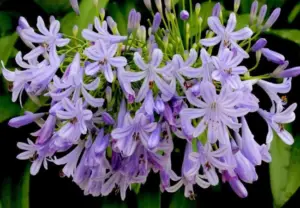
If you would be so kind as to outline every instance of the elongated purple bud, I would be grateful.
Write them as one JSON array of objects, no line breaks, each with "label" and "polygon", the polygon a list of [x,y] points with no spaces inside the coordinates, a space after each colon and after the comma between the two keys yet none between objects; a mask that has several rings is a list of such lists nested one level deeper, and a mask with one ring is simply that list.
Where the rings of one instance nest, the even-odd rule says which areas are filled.
[{"label": "elongated purple bud", "polygon": [[151,0],[144,0],[144,3],[148,10],[152,11],[152,7]]},{"label": "elongated purple bud", "polygon": [[252,46],[251,50],[254,52],[258,51],[265,47],[267,43],[267,40],[263,38],[260,38],[260,39],[256,41],[256,43]]},{"label": "elongated purple bud", "polygon": [[283,64],[278,66],[271,74],[271,76],[276,78],[280,78],[280,76],[281,72],[282,72],[288,67],[289,63],[289,61],[285,61],[285,63]]},{"label": "elongated purple bud", "polygon": [[156,33],[159,28],[161,21],[161,17],[160,13],[157,12],[154,17],[153,22],[152,29],[152,33]]},{"label": "elongated purple bud", "polygon": [[157,127],[152,133],[149,138],[148,142],[148,146],[151,151],[153,149],[156,148],[159,143],[160,139],[161,127],[159,124]]},{"label": "elongated purple bud", "polygon": [[267,5],[263,5],[260,10],[257,22],[257,25],[261,25],[263,22],[265,18],[267,10]]},{"label": "elongated purple bud", "polygon": [[185,21],[186,20],[190,19],[189,18],[189,12],[185,10],[182,10],[180,13],[180,18]]},{"label": "elongated purple bud", "polygon": [[158,114],[163,113],[165,109],[165,105],[162,99],[158,96],[155,101],[155,110],[156,110]]},{"label": "elongated purple bud", "polygon": [[129,14],[128,19],[128,31],[129,35],[135,28],[136,16],[136,10],[134,9],[132,9]]},{"label": "elongated purple bud", "polygon": [[37,143],[39,144],[43,144],[49,140],[47,139],[50,139],[55,129],[56,121],[56,116],[50,115],[49,115],[43,126],[40,131],[38,135]]},{"label": "elongated purple bud", "polygon": [[251,6],[250,17],[250,23],[252,24],[254,21],[257,15],[258,7],[258,2],[256,1],[254,1]]},{"label": "elongated purple bud", "polygon": [[248,195],[248,193],[245,187],[241,181],[236,177],[232,178],[234,179],[229,180],[229,183],[234,192],[241,198],[246,198]]},{"label": "elongated purple bud", "polygon": [[281,54],[277,52],[271,50],[267,48],[262,48],[264,49],[261,49],[263,55],[270,61],[274,63],[279,64],[281,65],[285,63],[285,57]]},{"label": "elongated purple bud", "polygon": [[175,123],[175,118],[174,118],[172,110],[170,106],[168,105],[170,104],[165,103],[165,110],[163,114],[164,117],[167,122],[168,120],[169,125],[174,126],[175,126],[176,122]]},{"label": "elongated purple bud", "polygon": [[110,114],[106,112],[102,112],[101,115],[104,123],[108,125],[113,125],[115,122],[111,115]]},{"label": "elongated purple bud", "polygon": [[98,154],[103,153],[106,149],[109,143],[109,137],[108,135],[104,136],[104,131],[102,128],[98,133],[98,134],[95,140],[95,148],[94,150],[96,154]]},{"label": "elongated purple bud", "polygon": [[40,113],[34,114],[31,112],[25,112],[25,115],[13,118],[8,122],[8,125],[12,127],[17,128],[24,126],[31,123],[40,118],[45,115],[43,114],[45,113]]},{"label": "elongated purple bud", "polygon": [[267,24],[265,24],[263,29],[265,30],[271,28],[277,20],[281,12],[281,9],[280,8],[276,8],[272,13],[270,17],[268,19],[266,23]]},{"label": "elongated purple bud", "polygon": [[216,3],[214,7],[213,6],[212,15],[213,16],[219,17],[220,16],[221,8],[221,4],[220,3]]},{"label": "elongated purple bud", "polygon": [[279,75],[279,77],[283,78],[294,77],[299,76],[300,74],[300,66],[296,67],[295,67],[282,71]]},{"label": "elongated purple bud", "polygon": [[70,0],[70,3],[73,9],[76,13],[78,16],[80,14],[78,0]]}]

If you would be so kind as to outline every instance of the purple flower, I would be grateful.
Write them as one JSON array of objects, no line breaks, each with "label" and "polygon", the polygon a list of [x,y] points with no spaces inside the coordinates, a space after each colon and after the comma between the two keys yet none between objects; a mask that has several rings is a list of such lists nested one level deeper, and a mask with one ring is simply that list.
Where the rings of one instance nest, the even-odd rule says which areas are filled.
[{"label": "purple flower", "polygon": [[239,64],[243,61],[243,57],[239,55],[234,56],[233,52],[226,48],[222,51],[220,53],[217,57],[212,57],[213,62],[215,67],[216,67],[216,70],[212,72],[212,77],[213,79],[221,82],[223,86],[228,85],[234,89],[237,89],[240,81],[240,79],[239,75],[245,74],[247,72],[247,68],[244,66],[239,66]]},{"label": "purple flower", "polygon": [[276,110],[276,112],[274,107],[273,107],[270,112],[264,111],[266,110],[259,109],[258,112],[265,120],[268,126],[268,133],[266,142],[269,146],[273,138],[273,129],[277,134],[282,140],[284,142],[288,145],[289,145],[293,144],[294,140],[292,135],[286,130],[284,128],[284,124],[292,123],[295,119],[295,114],[294,112],[297,106],[296,102],[286,109],[280,111]]},{"label": "purple flower", "polygon": [[192,66],[196,61],[198,57],[196,50],[192,49],[191,50],[187,59],[185,60],[183,59],[181,55],[177,54],[173,56],[172,62],[163,69],[167,70],[170,77],[171,77],[172,81],[171,80],[171,85],[173,89],[173,94],[175,94],[176,90],[176,79],[184,90],[185,79],[183,76],[190,78],[199,78],[201,73],[201,69],[197,69],[192,67]]},{"label": "purple flower", "polygon": [[217,36],[212,38],[204,39],[200,40],[200,43],[205,46],[214,46],[221,42],[220,49],[222,50],[227,47],[234,48],[241,54],[244,56],[242,57],[248,58],[249,56],[247,52],[239,46],[236,42],[241,40],[245,40],[251,37],[253,33],[251,29],[247,27],[244,28],[235,32],[233,32],[236,26],[236,15],[233,13],[231,13],[227,24],[226,28],[222,25],[219,18],[214,16],[208,18],[208,24],[210,28]]},{"label": "purple flower", "polygon": [[165,100],[170,100],[173,95],[173,91],[169,85],[158,75],[162,73],[161,69],[158,68],[161,63],[163,58],[163,54],[161,50],[159,49],[154,49],[154,50],[151,57],[151,60],[147,65],[144,61],[141,56],[138,52],[135,52],[134,57],[134,61],[135,63],[139,69],[143,70],[144,71],[136,72],[128,71],[124,72],[124,79],[125,79],[129,82],[135,82],[144,79],[143,83],[136,98],[136,101],[139,102],[143,100],[146,96],[148,92],[152,87],[154,82],[158,88],[161,92],[162,94],[162,98]]},{"label": "purple flower", "polygon": [[56,76],[54,79],[54,85],[55,89],[49,92],[49,94],[54,101],[60,101],[64,98],[69,98],[72,94],[72,100],[76,102],[80,98],[80,94],[82,94],[85,101],[89,104],[94,107],[100,107],[104,104],[104,99],[100,98],[95,98],[87,91],[92,91],[98,88],[100,81],[99,77],[88,84],[84,84],[84,73],[83,69],[80,65],[80,55],[77,53],[74,58],[73,61],[67,69],[64,75],[61,80]]},{"label": "purple flower", "polygon": [[97,31],[98,32],[95,32],[91,29],[85,29],[82,31],[82,35],[86,40],[94,42],[101,40],[112,44],[121,42],[127,39],[127,37],[126,36],[112,35],[109,32],[107,26],[107,22],[105,21],[104,20],[101,24],[98,17],[95,17],[94,22],[94,26]]},{"label": "purple flower", "polygon": [[186,20],[190,19],[189,18],[189,12],[185,10],[182,10],[180,13],[180,18],[185,21]]},{"label": "purple flower", "polygon": [[[200,88],[202,100],[195,98],[193,104],[199,108],[186,108],[181,111],[180,115],[182,127],[186,134],[191,138],[197,137],[208,127],[208,139],[210,143],[214,143],[218,140],[223,144],[229,144],[229,137],[227,127],[228,127],[234,130],[238,130],[241,127],[236,118],[247,114],[248,109],[235,107],[240,103],[241,94],[237,91],[232,92],[225,87],[222,88],[221,93],[217,95],[215,86],[211,83],[207,82],[202,82]],[[194,128],[190,121],[197,118],[202,118],[199,124]]]},{"label": "purple flower", "polygon": [[94,61],[97,61],[90,64],[86,67],[85,71],[87,75],[93,75],[97,73],[100,69],[103,70],[105,77],[108,82],[112,83],[114,79],[114,75],[112,70],[112,66],[118,68],[123,67],[127,65],[127,61],[125,57],[120,56],[118,57],[114,57],[118,49],[118,45],[117,44],[113,44],[109,46],[106,45],[102,40],[98,40],[94,46],[92,46],[85,50],[85,53],[87,57]]},{"label": "purple flower", "polygon": [[141,113],[137,113],[135,117],[133,118],[131,117],[129,113],[127,113],[124,119],[124,122],[122,127],[117,128],[113,130],[111,134],[113,139],[115,140],[114,149],[118,150],[120,152],[125,156],[129,156],[132,155],[136,148],[139,142],[143,142],[141,143],[146,147],[148,146],[149,134],[153,132],[156,128],[158,123],[153,122],[152,124],[145,115]]},{"label": "purple flower", "polygon": [[24,116],[14,117],[16,118],[11,119],[8,123],[9,126],[16,128],[18,128],[31,123],[39,119],[45,115],[44,113],[39,113],[35,114],[31,112],[25,111]]},{"label": "purple flower", "polygon": [[16,29],[21,39],[26,45],[27,46],[32,49],[36,47],[32,44],[33,43],[29,41],[24,38],[23,34],[23,30],[25,29],[29,29],[31,28],[29,24],[25,18],[21,16],[19,19],[17,29]]},{"label": "purple flower", "polygon": [[70,0],[70,3],[73,9],[76,13],[78,16],[80,14],[78,0]]},{"label": "purple flower", "polygon": [[57,117],[63,120],[68,120],[68,122],[57,132],[59,136],[74,143],[76,143],[78,140],[81,134],[86,134],[87,132],[87,126],[86,122],[91,120],[93,115],[91,111],[86,109],[84,107],[82,99],[78,99],[76,103],[74,105],[68,98],[64,98],[62,101],[62,105],[64,109],[65,110],[58,110],[56,113]]},{"label": "purple flower", "polygon": [[32,28],[22,30],[23,37],[25,40],[34,43],[36,43],[41,44],[23,57],[27,60],[37,57],[42,54],[49,51],[52,47],[57,47],[55,46],[61,47],[66,46],[70,41],[71,40],[62,38],[62,34],[59,33],[60,27],[60,23],[57,19],[51,22],[49,30],[47,29],[43,20],[41,17],[38,17],[38,21],[37,24],[38,30],[43,34],[39,34],[35,32]]}]

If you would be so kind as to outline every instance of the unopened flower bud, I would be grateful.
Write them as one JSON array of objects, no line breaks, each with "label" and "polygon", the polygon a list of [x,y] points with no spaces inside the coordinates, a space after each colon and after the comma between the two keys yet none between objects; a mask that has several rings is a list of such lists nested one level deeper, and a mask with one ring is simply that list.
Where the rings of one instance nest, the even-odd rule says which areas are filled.
[{"label": "unopened flower bud", "polygon": [[268,19],[266,23],[267,24],[265,24],[263,29],[265,30],[271,28],[273,25],[277,20],[280,14],[281,10],[280,8],[276,8],[272,13],[270,17]]},{"label": "unopened flower bud", "polygon": [[159,12],[162,13],[162,4],[161,0],[155,0],[155,4]]},{"label": "unopened flower bud", "polygon": [[185,21],[186,20],[190,19],[189,18],[189,12],[185,10],[182,10],[180,13],[180,18]]},{"label": "unopened flower bud", "polygon": [[258,2],[256,1],[254,1],[251,6],[250,17],[250,22],[252,25],[257,15],[258,7]]},{"label": "unopened flower bud", "polygon": [[166,9],[169,11],[171,11],[171,4],[172,6],[171,0],[166,0],[164,1]]},{"label": "unopened flower bud", "polygon": [[258,51],[265,47],[267,43],[267,40],[263,38],[261,38],[257,41],[256,42],[252,47],[251,50],[254,52]]},{"label": "unopened flower bud", "polygon": [[220,3],[216,3],[214,7],[213,6],[212,16],[220,17],[218,16],[220,16],[221,8],[221,4]]},{"label": "unopened flower bud", "polygon": [[152,7],[151,0],[144,0],[144,3],[148,10],[152,11]]},{"label": "unopened flower bud", "polygon": [[258,26],[262,24],[264,20],[267,10],[267,5],[263,5],[260,10],[258,18],[257,23]]},{"label": "unopened flower bud", "polygon": [[78,16],[80,14],[78,0],[70,0],[71,5],[73,9],[76,13]]},{"label": "unopened flower bud", "polygon": [[234,10],[235,14],[239,9],[240,5],[240,0],[235,0],[234,3]]},{"label": "unopened flower bud", "polygon": [[74,25],[72,30],[74,38],[75,37],[78,35],[78,26],[76,25]]},{"label": "unopened flower bud", "polygon": [[161,21],[161,17],[160,13],[157,12],[154,17],[153,22],[152,29],[152,33],[156,33],[159,28]]},{"label": "unopened flower bud", "polygon": [[279,64],[284,64],[285,58],[283,55],[277,52],[271,50],[267,48],[263,48],[262,50],[261,48],[262,53],[267,59],[268,60],[274,63]]},{"label": "unopened flower bud", "polygon": [[106,99],[108,103],[112,100],[112,90],[110,86],[106,87],[105,91]]},{"label": "unopened flower bud", "polygon": [[101,8],[99,12],[101,20],[103,21],[105,17],[105,9],[103,8]]},{"label": "unopened flower bud", "polygon": [[196,3],[195,8],[195,13],[197,17],[200,15],[201,7],[200,3]]}]

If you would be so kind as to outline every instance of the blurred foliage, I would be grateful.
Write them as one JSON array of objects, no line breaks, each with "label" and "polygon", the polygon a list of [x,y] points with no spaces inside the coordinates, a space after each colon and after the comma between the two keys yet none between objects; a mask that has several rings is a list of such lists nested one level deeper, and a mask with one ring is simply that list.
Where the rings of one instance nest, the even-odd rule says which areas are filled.
[{"label": "blurred foliage", "polygon": [[[81,16],[79,17],[70,9],[69,0],[31,0],[30,5],[35,3],[40,10],[32,12],[35,15],[49,16],[58,14],[61,22],[62,32],[71,36],[73,26],[77,25],[80,30],[93,23],[93,19],[99,8],[106,7],[108,15],[112,16],[117,23],[120,33],[126,34],[127,28],[127,16],[131,8],[137,6],[142,6],[142,1],[124,0],[115,1],[103,0],[99,0],[99,5],[97,9],[93,6],[92,0],[82,0],[80,4]],[[271,147],[271,152],[273,160],[270,166],[270,171],[271,187],[273,195],[275,208],[283,206],[296,191],[300,185],[300,137],[295,137],[295,144],[291,147],[287,146],[277,137],[275,137]],[[129,196],[134,202],[122,202],[106,197],[101,200],[102,207],[132,207],[131,203],[135,205],[134,207],[144,208],[168,207],[173,208],[196,207],[198,202],[187,199],[183,196],[182,189],[176,193],[166,202],[163,196],[158,190],[154,191],[148,191],[142,186],[133,186],[132,188],[137,195]],[[29,208],[29,193],[30,179],[28,166],[25,171],[20,173],[17,180],[9,176],[3,179],[0,201],[0,208]],[[15,44],[17,40],[17,35],[12,32],[17,24],[15,20],[19,14],[16,12],[0,11],[0,59],[10,68],[15,65],[12,58],[16,54]],[[11,102],[11,95],[6,91],[7,83],[3,82],[6,86],[0,86],[0,123],[27,110],[34,112],[39,110],[47,100],[45,96],[34,102],[28,99],[24,104],[23,109],[20,109],[19,105]],[[284,22],[281,27],[268,31],[268,34],[273,35],[300,45],[300,32],[299,28],[292,28],[292,26],[299,16],[300,8],[300,2],[291,3],[290,12],[286,12],[287,15],[282,18]],[[201,15],[203,19],[203,32],[207,27],[206,21],[215,3],[216,2],[210,1],[201,4]],[[260,5],[266,3],[268,7],[269,14],[271,9],[279,6],[285,6],[289,0],[259,0]],[[239,14],[237,28],[241,28],[249,24],[249,14]],[[241,13],[247,13],[250,11],[252,0],[241,0]],[[224,4],[230,3],[230,5],[224,13],[226,16],[232,8],[232,1],[222,0]],[[199,29],[191,26],[192,31]],[[11,0],[10,2],[18,2],[15,0]]]},{"label": "blurred foliage", "polygon": [[271,148],[272,162],[270,165],[270,173],[271,187],[274,199],[274,207],[282,207],[297,190],[300,186],[300,136],[295,137],[295,143],[291,146],[287,145],[276,135],[273,139]]}]

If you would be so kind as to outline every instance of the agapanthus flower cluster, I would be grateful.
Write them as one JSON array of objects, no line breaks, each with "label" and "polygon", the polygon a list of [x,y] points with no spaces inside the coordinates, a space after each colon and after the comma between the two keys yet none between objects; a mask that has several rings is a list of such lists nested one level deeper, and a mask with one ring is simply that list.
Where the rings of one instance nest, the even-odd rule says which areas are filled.
[{"label": "agapanthus flower cluster", "polygon": [[[27,112],[22,116],[11,119],[9,125],[16,128],[35,122],[39,128],[31,136],[27,143],[16,144],[23,152],[16,157],[22,160],[30,159],[32,163],[30,171],[32,175],[38,174],[42,166],[47,169],[50,162],[62,167],[61,175],[71,178],[86,194],[106,196],[113,191],[119,191],[122,199],[125,199],[127,189],[138,184],[144,184],[151,173],[159,174],[161,191],[174,192],[184,186],[184,196],[194,199],[194,187],[208,188],[227,181],[239,197],[246,197],[248,193],[243,183],[252,183],[258,179],[255,167],[272,160],[269,151],[274,133],[278,135],[286,144],[291,145],[294,141],[292,135],[283,126],[294,121],[296,104],[288,105],[284,94],[290,92],[292,78],[300,73],[300,67],[287,69],[288,63],[283,55],[268,48],[267,39],[259,39],[259,35],[273,25],[279,16],[280,9],[276,9],[266,18],[267,5],[258,8],[257,0],[252,5],[248,26],[236,30],[239,1],[234,1],[234,11],[226,18],[222,14],[222,8],[219,3],[213,8],[212,15],[207,20],[208,28],[202,32],[204,24],[200,4],[190,5],[191,10],[178,11],[172,0],[165,0],[163,9],[161,0],[155,0],[156,9],[150,0],[144,0],[145,5],[153,14],[153,22],[149,21],[149,26],[141,24],[142,14],[134,9],[130,13],[128,19],[128,33],[121,35],[118,30],[117,23],[102,9],[88,28],[83,28],[79,38],[78,27],[74,26],[74,33],[71,37],[60,32],[60,22],[52,17],[46,24],[42,18],[38,17],[36,28],[31,25],[21,16],[17,30],[21,38],[30,50],[27,54],[17,53],[16,62],[19,66],[14,72],[2,67],[3,76],[12,84],[12,100],[22,102],[24,92],[35,102],[39,104],[39,98],[43,97],[48,99],[44,107],[37,113]],[[259,114],[266,123],[266,143],[258,144],[248,124],[247,118],[248,114]],[[174,140],[185,140],[181,172],[173,172],[171,157],[174,151]],[[263,89],[270,99],[271,109],[261,109],[259,100],[253,92],[254,85]],[[271,74],[261,70],[254,77],[253,73],[263,58],[279,66]],[[244,63],[251,56],[256,57],[256,65],[252,68],[247,68]],[[77,1],[70,2],[79,14]]]}]

